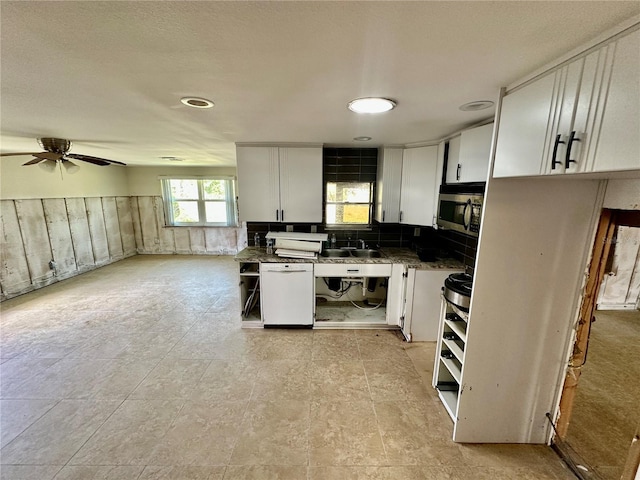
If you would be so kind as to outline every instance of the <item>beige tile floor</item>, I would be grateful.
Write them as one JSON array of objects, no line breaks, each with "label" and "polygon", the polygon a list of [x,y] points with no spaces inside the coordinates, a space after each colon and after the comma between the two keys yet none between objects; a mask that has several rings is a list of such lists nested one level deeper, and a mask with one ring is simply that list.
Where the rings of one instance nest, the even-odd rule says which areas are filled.
[{"label": "beige tile floor", "polygon": [[452,424],[430,386],[434,344],[405,344],[394,332],[357,330],[244,330],[240,329],[237,265],[227,257],[137,256],[2,303],[0,479],[5,480],[138,479],[310,480],[517,479],[574,479],[549,447],[520,445],[462,445],[451,442]]}]

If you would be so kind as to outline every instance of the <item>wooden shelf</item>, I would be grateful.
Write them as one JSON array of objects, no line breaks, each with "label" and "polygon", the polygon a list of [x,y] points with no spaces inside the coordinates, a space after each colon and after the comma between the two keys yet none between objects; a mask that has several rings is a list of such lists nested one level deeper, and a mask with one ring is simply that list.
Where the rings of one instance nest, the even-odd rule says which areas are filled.
[{"label": "wooden shelf", "polygon": [[461,368],[455,360],[442,357],[440,357],[440,360],[451,374],[456,382],[459,384],[461,383]]},{"label": "wooden shelf", "polygon": [[455,340],[451,340],[444,338],[443,337],[443,342],[455,356],[460,363],[462,364],[464,361],[464,350],[457,344]]},{"label": "wooden shelf", "polygon": [[456,333],[461,340],[466,343],[466,323],[463,321],[452,321],[445,318],[444,322],[452,331]]},{"label": "wooden shelf", "polygon": [[442,391],[438,390],[438,394],[444,405],[446,410],[454,422],[456,422],[457,418],[458,391]]}]

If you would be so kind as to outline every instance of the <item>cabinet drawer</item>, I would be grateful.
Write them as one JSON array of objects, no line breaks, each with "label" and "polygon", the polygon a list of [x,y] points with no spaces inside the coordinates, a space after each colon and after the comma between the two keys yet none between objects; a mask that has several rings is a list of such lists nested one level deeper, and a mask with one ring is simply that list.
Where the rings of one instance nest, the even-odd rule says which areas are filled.
[{"label": "cabinet drawer", "polygon": [[351,264],[316,264],[314,268],[314,273],[315,277],[360,277],[364,276],[379,277],[387,277],[391,276],[392,264],[361,264],[353,263]]}]

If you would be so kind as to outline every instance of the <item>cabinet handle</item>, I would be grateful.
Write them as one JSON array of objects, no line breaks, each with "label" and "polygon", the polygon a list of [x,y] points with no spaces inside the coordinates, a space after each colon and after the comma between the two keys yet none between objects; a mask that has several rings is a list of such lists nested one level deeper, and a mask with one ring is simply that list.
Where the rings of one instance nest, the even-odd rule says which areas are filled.
[{"label": "cabinet handle", "polygon": [[403,213],[401,210],[399,216],[399,221],[402,222]]},{"label": "cabinet handle", "polygon": [[384,223],[385,217],[385,210],[383,210],[382,213],[382,220]]},{"label": "cabinet handle", "polygon": [[460,180],[460,176],[461,164],[458,164],[457,167],[456,176],[456,180]]},{"label": "cabinet handle", "polygon": [[559,144],[565,144],[565,142],[560,140],[562,135],[558,134],[554,143],[551,166],[552,170],[556,170],[556,164],[562,164],[562,161],[560,161],[556,160]]},{"label": "cabinet handle", "polygon": [[284,210],[281,210],[281,221],[285,222],[284,221]]},{"label": "cabinet handle", "polygon": [[279,221],[279,210],[276,210],[276,221]]},{"label": "cabinet handle", "polygon": [[571,163],[577,163],[576,160],[573,160],[569,157],[571,157],[571,153],[573,142],[579,142],[582,140],[580,139],[575,137],[576,132],[572,131],[569,137],[567,145],[565,161],[565,168],[567,169],[569,168]]}]

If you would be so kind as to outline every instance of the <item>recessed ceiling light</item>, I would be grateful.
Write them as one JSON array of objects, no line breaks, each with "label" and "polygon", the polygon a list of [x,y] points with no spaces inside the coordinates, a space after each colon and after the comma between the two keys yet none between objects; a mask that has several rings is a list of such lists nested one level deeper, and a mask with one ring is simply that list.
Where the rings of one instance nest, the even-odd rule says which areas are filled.
[{"label": "recessed ceiling light", "polygon": [[465,104],[459,107],[459,110],[464,111],[476,111],[486,109],[492,107],[495,103],[492,101],[474,101]]},{"label": "recessed ceiling light", "polygon": [[353,138],[354,141],[370,141],[372,138],[373,137],[365,136],[358,136]]},{"label": "recessed ceiling light", "polygon": [[181,97],[181,102],[186,105],[195,108],[202,108],[200,109],[212,108],[215,104],[211,101],[203,98],[195,97]]},{"label": "recessed ceiling light", "polygon": [[183,160],[182,158],[171,156],[164,156],[159,158],[163,159],[162,160],[178,162]]},{"label": "recessed ceiling light", "polygon": [[389,111],[396,107],[396,102],[387,98],[373,97],[357,98],[348,103],[348,108],[355,113],[368,114],[382,113]]}]

